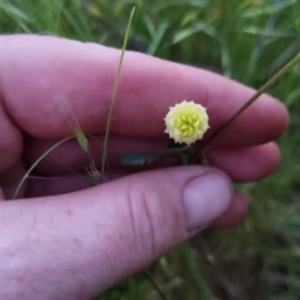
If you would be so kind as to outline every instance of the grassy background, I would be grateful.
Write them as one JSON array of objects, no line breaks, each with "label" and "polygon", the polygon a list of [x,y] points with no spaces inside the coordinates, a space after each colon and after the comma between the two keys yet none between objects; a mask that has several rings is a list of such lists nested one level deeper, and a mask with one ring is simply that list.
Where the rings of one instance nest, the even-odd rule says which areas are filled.
[{"label": "grassy background", "polygon": [[[87,41],[92,41],[118,47],[121,46],[129,14],[133,4],[138,5],[129,48],[145,52],[160,57],[188,64],[208,68],[256,88],[263,84],[271,75],[300,50],[300,0],[152,0],[39,0],[0,0],[0,33],[17,33],[22,32],[52,34]],[[297,66],[268,92],[283,100],[291,112],[291,122],[288,130],[279,142],[282,150],[282,163],[278,172],[269,178],[258,183],[245,184],[240,188],[251,197],[250,212],[243,226],[218,232],[208,232],[180,246],[148,270],[168,299],[231,299],[235,300],[260,299],[300,299],[300,156],[298,152],[300,148],[300,101],[300,66]],[[97,299],[161,299],[157,291],[142,272]]]}]

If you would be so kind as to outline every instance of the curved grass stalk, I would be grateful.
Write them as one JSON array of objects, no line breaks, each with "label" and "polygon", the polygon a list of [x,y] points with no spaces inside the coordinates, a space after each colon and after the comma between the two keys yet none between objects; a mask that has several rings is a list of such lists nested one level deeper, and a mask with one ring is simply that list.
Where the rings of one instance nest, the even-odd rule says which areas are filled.
[{"label": "curved grass stalk", "polygon": [[203,143],[200,149],[197,150],[193,156],[191,161],[194,162],[199,154],[201,154],[205,149],[210,144],[229,126],[252,104],[265,92],[293,67],[300,62],[300,53],[299,53],[284,66],[260,88],[257,91],[243,106],[239,109],[221,126],[214,133],[214,134]]},{"label": "curved grass stalk", "polygon": [[71,136],[62,140],[54,145],[50,148],[38,158],[28,170],[23,177],[18,186],[13,196],[13,199],[17,199],[16,198],[21,188],[25,181],[33,170],[40,162],[42,160],[55,149],[62,144],[67,141],[73,139],[71,138],[75,138],[75,136]]},{"label": "curved grass stalk", "polygon": [[112,96],[110,106],[107,123],[105,134],[103,149],[102,164],[101,174],[101,178],[102,182],[104,179],[105,165],[106,159],[107,161],[107,156],[108,138],[110,129],[112,114],[114,106],[116,95],[120,77],[121,70],[123,62],[125,51],[128,41],[131,27],[134,14],[135,10],[134,6],[131,12],[126,30],[122,48],[121,56],[120,59],[116,76],[113,88]]}]

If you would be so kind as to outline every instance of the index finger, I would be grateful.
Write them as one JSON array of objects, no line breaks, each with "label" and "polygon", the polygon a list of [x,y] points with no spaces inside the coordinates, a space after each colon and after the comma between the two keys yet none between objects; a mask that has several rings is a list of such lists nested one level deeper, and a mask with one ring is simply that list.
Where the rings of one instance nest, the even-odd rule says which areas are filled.
[{"label": "index finger", "polygon": [[[72,130],[61,108],[69,104],[84,132],[99,133],[105,130],[113,85],[120,56],[119,50],[90,43],[86,44],[54,37],[26,35],[1,37],[0,48],[0,85],[2,97],[9,115],[17,125],[31,135],[40,138],[60,138],[70,134]],[[255,91],[229,79],[201,69],[170,62],[138,53],[126,52],[111,125],[111,132],[136,137],[165,138],[163,119],[171,106],[184,100],[193,100],[207,107],[211,129],[209,135],[229,118]],[[218,145],[229,146],[245,146],[263,143],[277,138],[287,126],[288,117],[287,112],[282,104],[268,95],[262,95],[259,100],[243,113],[218,140]]]}]

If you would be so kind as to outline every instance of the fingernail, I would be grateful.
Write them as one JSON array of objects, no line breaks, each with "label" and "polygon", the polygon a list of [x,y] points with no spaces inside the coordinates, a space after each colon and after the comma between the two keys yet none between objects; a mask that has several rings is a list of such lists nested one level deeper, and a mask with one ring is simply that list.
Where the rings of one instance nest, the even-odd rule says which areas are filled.
[{"label": "fingernail", "polygon": [[233,188],[230,179],[224,174],[218,171],[210,171],[188,182],[184,190],[184,202],[186,213],[187,230],[192,235],[204,228],[222,214],[228,207],[233,197]]}]

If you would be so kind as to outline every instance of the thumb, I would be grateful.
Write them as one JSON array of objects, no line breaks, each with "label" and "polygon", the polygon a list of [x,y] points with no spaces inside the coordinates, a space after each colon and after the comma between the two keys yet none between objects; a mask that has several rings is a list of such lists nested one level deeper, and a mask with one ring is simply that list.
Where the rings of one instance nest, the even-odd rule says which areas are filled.
[{"label": "thumb", "polygon": [[179,243],[193,235],[211,223],[227,209],[233,197],[233,189],[230,181],[224,173],[212,168],[191,166],[152,171],[133,175],[82,191],[53,197],[5,202],[0,203],[0,211],[3,215],[0,234],[2,245],[0,249],[0,269],[4,271],[0,277],[0,285],[6,288],[0,292],[13,297],[22,292],[22,299],[35,299],[42,294],[45,299],[89,299],[124,278],[145,267]]}]

